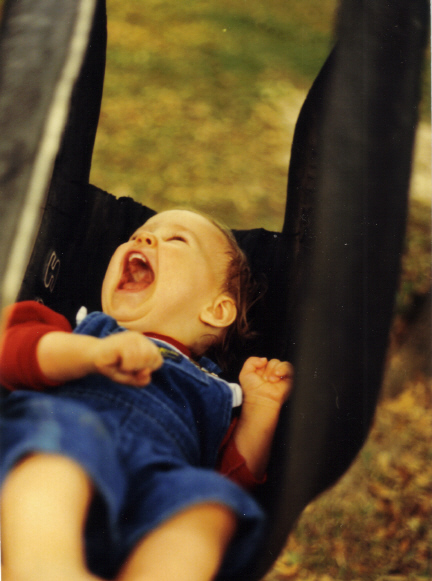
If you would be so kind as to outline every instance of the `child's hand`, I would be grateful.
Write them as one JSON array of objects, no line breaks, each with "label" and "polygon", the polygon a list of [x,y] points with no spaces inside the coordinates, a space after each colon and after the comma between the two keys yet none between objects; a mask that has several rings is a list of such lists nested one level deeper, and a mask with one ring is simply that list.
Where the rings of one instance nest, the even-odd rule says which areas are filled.
[{"label": "child's hand", "polygon": [[92,354],[95,371],[104,375],[116,382],[138,387],[145,386],[151,381],[151,373],[162,366],[163,360],[158,348],[154,343],[140,333],[133,331],[126,331],[106,337],[97,341]]},{"label": "child's hand", "polygon": [[282,362],[276,359],[269,360],[265,358],[251,357],[246,360],[240,373],[239,379],[244,395],[244,401],[263,402],[261,403],[274,402],[281,406],[289,395],[292,387],[293,371],[293,366],[287,362]]},{"label": "child's hand", "polygon": [[243,404],[239,420],[234,431],[234,442],[240,454],[245,458],[247,466],[253,475],[259,480],[264,477],[267,467],[273,439],[282,405],[289,395],[292,386],[293,368],[291,364],[274,359],[269,361],[265,358],[250,357],[245,363],[240,373],[239,379],[243,392]]}]

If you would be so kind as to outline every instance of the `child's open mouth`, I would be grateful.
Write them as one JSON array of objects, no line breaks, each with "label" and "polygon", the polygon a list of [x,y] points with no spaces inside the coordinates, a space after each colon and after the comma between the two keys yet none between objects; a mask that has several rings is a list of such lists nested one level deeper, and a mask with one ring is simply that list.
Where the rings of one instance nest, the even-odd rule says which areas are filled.
[{"label": "child's open mouth", "polygon": [[118,289],[122,290],[139,291],[143,290],[149,286],[154,280],[154,273],[147,259],[140,253],[133,252],[126,256],[123,273],[118,286]]}]

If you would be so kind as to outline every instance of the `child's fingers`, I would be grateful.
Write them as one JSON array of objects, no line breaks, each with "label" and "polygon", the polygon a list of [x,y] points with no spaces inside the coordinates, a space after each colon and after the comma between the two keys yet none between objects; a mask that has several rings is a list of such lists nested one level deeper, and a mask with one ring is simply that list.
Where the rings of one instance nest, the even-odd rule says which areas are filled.
[{"label": "child's fingers", "polygon": [[110,374],[106,374],[114,381],[123,384],[129,385],[135,387],[143,387],[149,384],[151,380],[151,370],[142,370],[135,372],[125,372],[121,370],[117,369],[112,369]]},{"label": "child's fingers", "polygon": [[140,334],[132,331],[112,335],[102,340],[98,345],[99,349],[97,358],[95,364],[97,370],[111,379],[117,382],[134,386],[143,386],[148,384],[151,377],[151,373],[157,369],[163,364],[163,360],[159,350],[155,344],[147,338]]},{"label": "child's fingers", "polygon": [[123,354],[119,366],[122,371],[128,373],[137,373],[145,369],[154,371],[160,367],[162,363],[161,357],[159,352],[155,353],[143,353],[139,352]]},{"label": "child's fingers", "polygon": [[146,369],[142,369],[138,371],[135,371],[128,375],[127,380],[124,382],[136,387],[143,387],[149,384],[151,380],[152,376],[152,369]]},{"label": "child's fingers", "polygon": [[276,370],[280,362],[278,359],[271,359],[267,364],[264,374],[265,379],[268,380],[274,379],[278,377],[276,374]]},{"label": "child's fingers", "polygon": [[249,357],[243,366],[243,371],[248,372],[253,372],[266,366],[268,362],[267,358],[253,357]]},{"label": "child's fingers", "polygon": [[128,335],[122,349],[120,366],[121,370],[128,373],[132,372],[136,374],[143,370],[156,370],[162,365],[163,360],[159,350],[156,345],[145,337],[139,334],[132,333]]},{"label": "child's fingers", "polygon": [[292,377],[293,373],[293,366],[288,362],[282,362],[278,360],[271,360],[267,367],[266,374],[271,381],[278,381],[284,379],[288,379]]},{"label": "child's fingers", "polygon": [[252,377],[262,377],[264,373],[264,370],[268,362],[267,358],[254,357],[250,357],[244,362],[243,366],[239,375],[239,380],[244,390]]}]

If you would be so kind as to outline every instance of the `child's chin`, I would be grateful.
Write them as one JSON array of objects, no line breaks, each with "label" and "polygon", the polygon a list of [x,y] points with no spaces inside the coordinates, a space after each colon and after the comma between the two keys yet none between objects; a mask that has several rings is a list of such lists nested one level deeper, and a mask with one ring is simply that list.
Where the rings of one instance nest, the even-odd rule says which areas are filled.
[{"label": "child's chin", "polygon": [[144,301],[135,296],[129,296],[127,300],[113,300],[110,305],[105,308],[104,312],[118,321],[133,321],[142,317],[142,306]]}]

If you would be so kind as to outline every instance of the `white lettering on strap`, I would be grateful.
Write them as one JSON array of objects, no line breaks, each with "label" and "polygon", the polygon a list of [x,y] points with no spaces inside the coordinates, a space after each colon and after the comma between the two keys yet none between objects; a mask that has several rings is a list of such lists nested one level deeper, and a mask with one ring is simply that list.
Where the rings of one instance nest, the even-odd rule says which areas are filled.
[{"label": "white lettering on strap", "polygon": [[56,282],[60,268],[60,260],[57,256],[56,252],[52,251],[45,269],[44,278],[43,280],[45,288],[48,288],[52,292],[53,292]]}]

